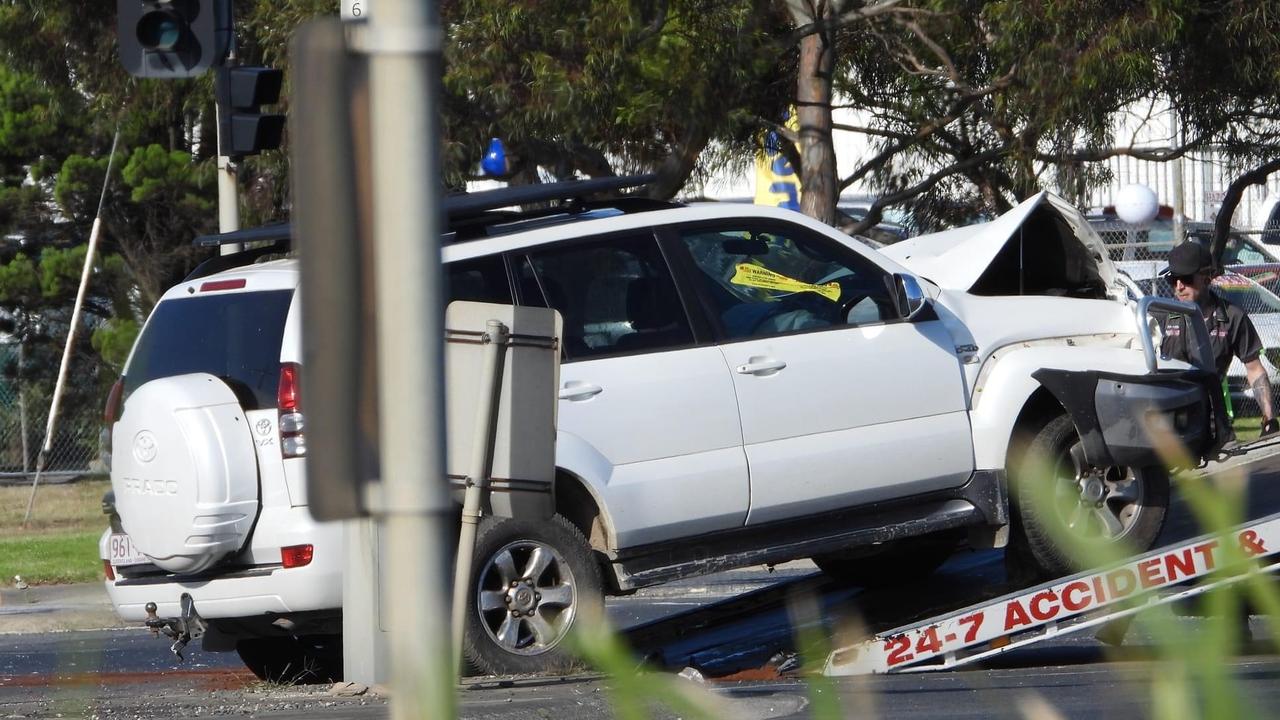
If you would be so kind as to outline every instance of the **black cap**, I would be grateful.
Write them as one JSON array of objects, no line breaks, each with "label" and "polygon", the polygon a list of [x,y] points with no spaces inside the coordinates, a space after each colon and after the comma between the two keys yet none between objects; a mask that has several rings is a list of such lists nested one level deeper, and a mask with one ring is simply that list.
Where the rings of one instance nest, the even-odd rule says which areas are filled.
[{"label": "black cap", "polygon": [[1189,240],[1176,245],[1170,252],[1168,256],[1169,265],[1159,275],[1164,276],[1189,276],[1204,271],[1211,270],[1213,265],[1212,258],[1209,249],[1194,241]]}]

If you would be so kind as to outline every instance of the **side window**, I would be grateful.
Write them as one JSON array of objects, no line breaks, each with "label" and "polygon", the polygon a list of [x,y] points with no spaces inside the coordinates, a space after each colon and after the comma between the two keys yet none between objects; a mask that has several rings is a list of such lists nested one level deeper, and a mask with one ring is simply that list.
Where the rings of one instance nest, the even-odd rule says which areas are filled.
[{"label": "side window", "polygon": [[687,230],[681,234],[700,273],[699,277],[729,339],[738,339],[837,326],[880,323],[898,318],[888,274],[846,248],[811,236],[740,228],[713,230]]},{"label": "side window", "polygon": [[551,306],[563,315],[566,359],[576,360],[608,354],[657,350],[691,344],[693,336],[669,270],[654,239],[647,236],[612,239],[531,254],[530,259],[534,278]]},{"label": "side window", "polygon": [[471,301],[504,304],[513,304],[511,289],[503,262],[500,256],[490,256],[451,263],[445,266],[447,302],[460,301]]}]

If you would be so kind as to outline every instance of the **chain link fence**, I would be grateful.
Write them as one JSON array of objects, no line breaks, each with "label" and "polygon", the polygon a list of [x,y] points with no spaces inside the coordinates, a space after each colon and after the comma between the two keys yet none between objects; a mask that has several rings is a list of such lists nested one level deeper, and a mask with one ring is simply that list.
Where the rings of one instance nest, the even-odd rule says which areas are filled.
[{"label": "chain link fence", "polygon": [[[0,481],[24,482],[35,474],[38,455],[44,439],[52,392],[58,370],[57,365],[39,370],[41,377],[19,381],[14,374],[0,374]],[[105,472],[99,457],[99,436],[101,429],[101,409],[86,402],[67,403],[65,399],[59,415],[51,450],[45,462],[45,474],[51,480]],[[21,366],[23,349],[15,341],[0,341],[0,367],[11,368]]]},{"label": "chain link fence", "polygon": [[[1262,341],[1263,349],[1260,359],[1272,383],[1272,408],[1280,408],[1280,296],[1277,291],[1280,280],[1280,266],[1268,263],[1227,264],[1224,272],[1213,281],[1214,290],[1220,296],[1238,306],[1248,314]],[[1171,223],[1158,221],[1141,230],[1118,221],[1094,221],[1093,228],[1100,236],[1116,269],[1131,278],[1138,295],[1154,294],[1165,297],[1174,297],[1173,287],[1158,274],[1167,267],[1169,252],[1175,244]],[[1225,380],[1226,389],[1234,414],[1239,417],[1257,416],[1261,411],[1248,382],[1244,366],[1238,359],[1233,359]],[[1210,230],[1200,224],[1188,224],[1186,241],[1208,243]]]}]

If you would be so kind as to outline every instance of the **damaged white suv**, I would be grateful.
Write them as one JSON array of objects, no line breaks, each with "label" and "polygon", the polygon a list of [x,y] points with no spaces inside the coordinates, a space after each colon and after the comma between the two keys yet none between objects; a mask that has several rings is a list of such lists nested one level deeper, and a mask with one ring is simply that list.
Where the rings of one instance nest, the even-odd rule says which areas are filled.
[{"label": "damaged white suv", "polygon": [[[1072,567],[1050,525],[1147,549],[1162,526],[1170,483],[1145,429],[1152,416],[1164,421],[1198,460],[1212,454],[1223,438],[1212,373],[1156,356],[1147,320],[1128,303],[1097,237],[1074,208],[1052,195],[1039,194],[996,222],[898,243],[881,254],[795,212],[735,204],[682,205],[631,198],[591,200],[592,194],[638,183],[608,180],[549,185],[538,191],[542,209],[514,213],[506,190],[446,201],[450,227],[443,252],[450,299],[554,307],[564,320],[552,523],[487,517],[477,544],[466,646],[469,662],[488,672],[522,672],[552,666],[579,608],[612,593],[735,567],[813,557],[823,570],[865,583],[886,583],[929,572],[961,544],[1010,547],[1016,564],[1053,575]],[[205,649],[236,649],[254,671],[269,677],[292,665],[336,676],[340,625],[340,533],[308,517],[303,465],[305,400],[296,393],[300,356],[297,262],[277,247],[220,260],[165,294],[141,334],[125,372],[113,435],[114,526],[101,539],[108,591],[121,617],[167,629],[180,640],[202,633]],[[1025,497],[1031,483],[1042,483],[1058,498],[1057,513],[1036,513]],[[1049,453],[1052,476],[1029,472],[1026,446]],[[498,481],[494,490],[516,493],[540,490]]]}]

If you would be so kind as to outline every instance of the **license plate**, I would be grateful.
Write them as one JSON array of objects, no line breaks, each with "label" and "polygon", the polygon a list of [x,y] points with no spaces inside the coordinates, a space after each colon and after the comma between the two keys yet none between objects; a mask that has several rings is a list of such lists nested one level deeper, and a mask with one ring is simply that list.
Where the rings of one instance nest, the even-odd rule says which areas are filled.
[{"label": "license plate", "polygon": [[109,547],[109,560],[113,566],[126,566],[150,563],[152,561],[134,546],[129,535],[122,533],[115,533],[110,536]]}]

